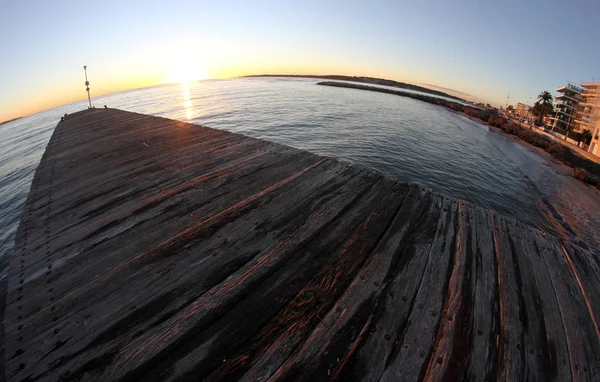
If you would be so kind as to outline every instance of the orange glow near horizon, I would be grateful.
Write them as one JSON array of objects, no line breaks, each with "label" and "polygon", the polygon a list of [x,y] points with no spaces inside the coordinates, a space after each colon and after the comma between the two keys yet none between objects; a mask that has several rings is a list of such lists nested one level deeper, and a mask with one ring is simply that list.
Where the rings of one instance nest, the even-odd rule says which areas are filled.
[{"label": "orange glow near horizon", "polygon": [[[10,105],[4,110],[0,110],[0,122],[14,118],[25,117],[43,111],[75,102],[82,101],[87,99],[87,95],[83,81],[75,81],[73,85],[58,84],[55,86],[49,86],[48,90],[40,92],[28,98],[26,103],[17,103]],[[164,81],[158,75],[133,78],[112,78],[106,81],[92,77],[90,87],[91,89],[92,103],[95,97],[127,90],[162,84]],[[81,86],[77,85],[81,82]]]},{"label": "orange glow near horizon", "polygon": [[[152,73],[121,72],[116,76],[108,69],[104,72],[92,72],[90,76],[90,84],[92,100],[96,97],[121,91],[169,83],[181,83],[188,87],[184,94],[183,105],[191,111],[191,102],[189,98],[189,83],[199,80],[214,78],[224,79],[250,75],[272,74],[291,75],[327,75],[336,74],[354,76],[368,76],[393,79],[413,83],[419,83],[415,80],[399,79],[390,73],[380,72],[358,67],[351,68],[339,62],[330,62],[326,64],[320,64],[305,62],[280,62],[276,64],[271,64],[252,60],[243,64],[236,60],[221,61],[208,58],[203,59],[197,55],[191,54],[177,54],[171,51],[172,55],[179,57],[176,61],[152,68]],[[68,80],[68,84],[58,82],[50,85],[47,89],[29,97],[27,103],[15,103],[0,111],[0,122],[14,118],[26,116],[56,107],[79,101],[85,100],[87,96],[80,73],[75,73],[73,78]],[[188,119],[194,116],[190,115]]]},{"label": "orange glow near horizon", "polygon": [[[305,57],[300,58],[289,54],[273,56],[266,52],[257,52],[235,40],[209,38],[189,36],[151,47],[140,49],[131,54],[105,62],[87,62],[92,100],[96,97],[121,91],[169,83],[190,83],[194,81],[215,78],[222,79],[250,75],[272,74],[291,75],[329,75],[334,74],[354,76],[368,76],[393,79],[414,83],[416,79],[398,78],[397,73],[391,73],[376,67],[370,67],[364,63],[335,58],[317,62]],[[81,66],[64,68],[64,71],[52,78],[41,87],[29,92],[24,89],[9,100],[0,111],[0,121],[28,115],[77,101],[82,101],[87,98]]]}]

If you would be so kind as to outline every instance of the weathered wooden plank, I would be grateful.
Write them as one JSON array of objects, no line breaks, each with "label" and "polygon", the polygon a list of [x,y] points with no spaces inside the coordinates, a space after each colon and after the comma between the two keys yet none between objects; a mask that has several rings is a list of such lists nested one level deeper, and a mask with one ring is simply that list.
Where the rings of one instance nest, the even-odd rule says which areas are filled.
[{"label": "weathered wooden plank", "polygon": [[[107,261],[111,258],[110,257],[106,251],[104,251],[100,259],[103,261]],[[136,224],[140,224],[140,218],[144,218],[142,214],[141,216],[131,217],[132,220],[134,220]],[[173,225],[173,227],[169,226],[169,229],[166,229],[167,232],[173,229],[173,228],[177,228],[177,225]],[[74,267],[81,267],[82,264],[76,264],[75,263],[71,264]],[[213,208],[217,208],[222,209],[218,204],[213,204]],[[103,240],[101,235],[99,239],[97,238],[93,239],[97,242]],[[165,210],[160,209],[157,210],[161,212],[161,214],[165,214]],[[85,256],[87,257],[85,258],[89,263],[90,258],[89,256]],[[192,209],[192,210],[188,211],[192,213],[197,212]],[[189,221],[193,221],[193,217],[189,217]],[[70,231],[75,233],[74,234],[78,231],[76,230],[72,230]],[[93,240],[90,245],[94,245],[95,243]],[[165,228],[160,228],[164,231],[165,231]],[[60,243],[60,241],[56,241],[54,242]],[[91,265],[97,266],[97,264],[93,264]],[[108,267],[110,268],[113,266],[111,265]],[[214,202],[214,199],[210,201]],[[127,225],[126,221],[124,224]],[[156,219],[153,220],[156,222]],[[223,188],[220,189],[223,190]],[[156,215],[156,214],[157,213],[153,214]],[[118,252],[117,255],[119,255]]]},{"label": "weathered wooden plank", "polygon": [[[372,255],[344,294],[314,330],[309,337],[276,372],[272,378],[283,379],[287,376],[303,372],[303,378],[333,376],[343,373],[345,367],[354,363],[351,359],[358,346],[370,332],[373,312],[378,300],[385,291],[385,286],[401,259],[401,247],[406,236],[417,227],[421,217],[428,222],[436,218],[435,208],[429,209],[431,195],[417,187],[413,187],[407,196],[387,231]],[[429,248],[427,235],[423,235],[415,241],[421,241],[420,246]],[[333,366],[325,369],[321,369],[322,363]],[[421,227],[428,227],[426,223]]]},{"label": "weathered wooden plank", "polygon": [[513,304],[519,304],[522,316],[519,318],[523,327],[523,340],[515,345],[522,350],[524,365],[524,373],[527,380],[548,380],[554,377],[550,371],[555,367],[550,356],[551,350],[548,343],[541,302],[530,257],[526,252],[525,243],[534,240],[526,227],[522,226],[511,220],[506,220],[507,235],[513,255],[518,293],[519,299]]},{"label": "weathered wooden plank", "polygon": [[[241,379],[251,381],[269,379],[291,354],[298,345],[305,341],[307,337],[328,313],[360,269],[380,241],[385,237],[385,233],[409,190],[405,185],[394,185],[390,192],[381,197],[362,224],[355,229],[352,234],[329,259],[327,266],[304,287],[274,321],[276,326],[267,326],[258,333],[251,346],[254,350],[248,351],[242,350],[237,357],[223,365],[211,375],[210,379],[217,380],[239,367],[240,363],[249,361],[245,354],[255,354],[259,357],[246,372]],[[311,308],[315,309],[304,314],[298,314]]]},{"label": "weathered wooden plank", "polygon": [[[234,183],[237,179],[253,175],[249,179],[253,181],[258,185],[264,182],[264,178],[278,167],[303,165],[303,161],[290,160],[293,156],[283,156],[275,161],[264,161],[258,160],[249,167],[239,167],[234,171],[230,171],[227,176],[221,177],[216,173],[212,178],[208,177],[176,180],[171,182],[153,186],[147,185],[139,185],[138,192],[131,197],[119,200],[120,207],[118,211],[110,209],[103,213],[93,213],[93,211],[101,207],[94,206],[90,216],[80,217],[79,221],[85,221],[85,225],[70,230],[70,235],[80,235],[76,237],[65,237],[63,241],[66,245],[74,241],[81,242],[91,237],[95,238],[91,244],[103,237],[96,232],[112,226],[117,222],[122,225],[126,225],[130,222],[140,223],[140,218],[151,208],[156,211],[162,211],[169,208],[169,204],[180,202],[182,198],[190,198],[196,195],[196,199],[189,202],[205,202],[210,193],[210,203],[223,203],[218,197],[226,191],[236,192],[240,189]],[[187,208],[191,214],[195,212],[193,206]],[[279,176],[273,176],[275,181],[279,180]],[[58,246],[63,245],[62,241],[58,241]],[[194,192],[194,188],[199,190]]]},{"label": "weathered wooden plank", "polygon": [[412,243],[405,246],[399,260],[397,275],[393,275],[389,283],[382,291],[379,298],[378,314],[374,313],[375,318],[370,319],[370,325],[376,329],[372,331],[366,331],[360,348],[357,352],[356,356],[350,359],[343,359],[346,363],[342,372],[343,378],[361,378],[367,380],[378,380],[386,367],[392,354],[398,345],[398,338],[406,324],[407,319],[413,307],[416,293],[421,283],[424,270],[428,260],[431,246],[432,227],[439,216],[439,206],[433,203],[429,207],[429,211],[418,224],[411,229],[413,238],[403,239],[407,243]]},{"label": "weathered wooden plank", "polygon": [[306,222],[290,235],[256,256],[254,261],[248,263],[222,283],[218,284],[197,300],[170,319],[153,328],[123,347],[115,357],[115,363],[102,372],[105,377],[112,380],[127,377],[135,377],[138,373],[145,372],[144,368],[172,352],[174,347],[182,346],[188,338],[207,325],[241,299],[245,297],[257,286],[292,257],[297,247],[302,247],[315,238],[321,229],[332,222],[370,186],[368,179],[357,178],[355,183],[347,186],[336,195],[307,217]]},{"label": "weathered wooden plank", "polygon": [[381,377],[381,381],[389,381],[404,378],[411,380],[422,379],[426,370],[440,322],[444,320],[455,320],[461,318],[445,314],[442,309],[446,295],[450,273],[452,269],[451,254],[455,252],[455,247],[457,211],[457,201],[445,198],[435,202],[436,207],[441,210],[435,234],[432,238],[432,242],[426,266],[423,272],[420,285],[412,303],[412,309],[405,326],[398,331],[396,349],[388,359],[388,364]]},{"label": "weathered wooden plank", "polygon": [[[102,317],[91,318],[82,334],[82,348],[99,341],[96,336],[103,338],[104,345],[88,350],[88,357],[110,350],[116,345],[121,345],[138,332],[157,323],[149,317],[143,322],[130,328],[112,341],[108,341],[113,328],[106,327],[107,323],[117,323],[122,320],[135,320],[140,310],[153,309],[160,320],[161,312],[167,313],[186,306],[192,298],[199,297],[218,282],[253,258],[263,249],[270,247],[277,236],[286,235],[286,220],[293,222],[289,214],[297,214],[311,202],[319,198],[327,197],[333,188],[339,187],[344,182],[331,181],[336,171],[332,171],[321,179],[316,178],[314,187],[304,186],[301,190],[293,189],[293,198],[277,198],[278,202],[238,220],[208,236],[205,244],[201,243],[194,247],[195,255],[189,252],[167,257],[159,262],[152,263],[151,268],[157,272],[149,273],[137,272],[126,280],[128,287],[119,294],[120,305],[112,305],[111,300],[98,300],[93,288],[88,297],[91,301],[85,304],[91,312],[102,312]],[[112,284],[118,282],[122,277],[118,275],[107,281],[109,285],[103,288],[114,288]],[[194,263],[181,263],[181,256],[185,258],[193,256],[199,259]],[[162,299],[164,295],[169,297],[162,306],[157,307],[154,299]],[[263,229],[274,234],[266,237],[262,235]],[[60,328],[70,332],[78,326],[71,324],[72,328]],[[338,176],[334,179],[349,180],[348,176]],[[306,197],[314,192],[316,187],[317,192],[312,199]],[[328,185],[322,191],[318,187],[324,184]],[[243,232],[245,236],[236,235],[236,232]],[[64,308],[68,312],[68,299]],[[127,305],[134,305],[132,309],[127,309]],[[254,223],[261,220],[260,226]],[[339,167],[331,170],[341,171]],[[175,280],[170,275],[176,276]]]},{"label": "weathered wooden plank", "polygon": [[565,256],[566,253],[561,250],[557,239],[553,237],[543,237],[540,233],[536,232],[537,243],[545,253],[543,257],[553,284],[564,326],[569,354],[571,361],[571,373],[573,378],[583,380],[595,380],[592,375],[596,376],[600,371],[598,367],[600,360],[600,339],[596,330],[595,323],[590,315],[580,288]]},{"label": "weathered wooden plank", "polygon": [[[465,379],[474,381],[496,379],[497,371],[498,347],[496,337],[499,331],[499,300],[497,284],[497,269],[494,239],[492,231],[492,218],[488,212],[479,206],[468,205],[467,210],[469,221],[469,235],[466,249],[471,252],[471,272],[470,295],[463,303],[471,310],[473,320],[470,333],[468,360],[464,374]],[[464,366],[461,359],[462,353],[453,351],[451,360],[457,363],[457,366]],[[449,369],[455,365],[449,365]]]},{"label": "weathered wooden plank", "polygon": [[[75,183],[78,187],[70,192],[65,189],[63,194],[55,195],[60,203],[59,208],[55,213],[72,213],[74,209],[80,217],[90,213],[89,209],[96,210],[120,200],[124,189],[128,191],[139,189],[140,182],[148,182],[148,191],[164,182],[167,174],[160,174],[161,171],[173,171],[172,164],[161,162],[154,156],[145,154],[144,159],[149,163],[153,164],[153,168],[140,170],[139,166],[140,162],[134,161],[128,166],[121,161],[116,163],[110,163],[121,171],[107,171],[103,177],[89,177]],[[204,166],[204,172],[210,173],[212,169],[207,159],[200,158],[195,162]],[[85,199],[74,199],[70,196],[72,191],[86,195]],[[173,179],[187,179],[183,176],[169,177],[169,182]],[[219,157],[224,162],[216,161],[221,165],[232,162]],[[96,199],[97,205],[89,203],[90,199]],[[122,178],[129,178],[130,182],[124,183]],[[209,158],[213,161],[218,158]],[[192,180],[191,176],[186,178]],[[235,159],[239,161],[240,157]],[[119,198],[115,200],[115,196]]]},{"label": "weathered wooden plank", "polygon": [[553,285],[546,265],[543,258],[547,255],[538,243],[537,233],[530,233],[529,239],[521,242],[529,256],[531,262],[536,284],[538,289],[548,346],[550,362],[547,372],[553,380],[568,380],[572,379],[569,353],[566,340],[566,336],[560,311]]},{"label": "weathered wooden plank", "polygon": [[521,322],[523,315],[523,305],[519,303],[518,277],[515,264],[511,238],[507,231],[506,218],[493,212],[492,217],[492,230],[494,238],[497,267],[498,279],[500,325],[496,340],[498,348],[498,380],[521,380],[525,378],[525,370],[523,347],[523,326]]},{"label": "weathered wooden plank", "polygon": [[596,332],[600,334],[598,320],[600,317],[600,267],[594,259],[594,254],[590,251],[574,246],[567,242],[562,241],[559,243],[565,254],[565,257],[578,284],[586,304]]},{"label": "weathered wooden plank", "polygon": [[588,357],[589,369],[589,379],[596,380],[600,378],[600,348],[600,332],[597,319],[600,314],[600,269],[593,253],[560,240],[559,244],[566,261],[569,265],[571,273],[575,279],[579,287],[583,301],[588,309],[589,317],[582,312],[580,317],[587,332],[587,338],[589,343],[586,347],[586,353]]},{"label": "weathered wooden plank", "polygon": [[473,213],[464,202],[459,202],[458,206],[456,242],[452,270],[448,285],[448,290],[435,342],[434,349],[430,357],[423,380],[463,380],[469,353],[469,341],[471,337],[473,318],[471,313],[472,309],[471,295],[469,288],[471,283],[470,277],[476,273],[470,274],[471,266],[474,259],[470,239],[470,221],[470,217]]},{"label": "weathered wooden plank", "polygon": [[[192,276],[193,268],[190,268],[190,264],[177,264],[178,258],[173,258],[163,267],[153,263],[151,273],[137,272],[127,275],[127,268],[123,268],[118,272],[110,271],[99,286],[94,285],[95,281],[77,290],[79,296],[66,295],[55,305],[57,314],[64,314],[63,320],[68,318],[69,307],[75,304],[81,308],[89,307],[90,317],[81,338],[86,339],[91,336],[86,342],[92,342],[94,332],[99,329],[93,322],[109,321],[110,312],[119,313],[128,305],[134,307],[127,309],[127,313],[132,315],[144,306],[144,296],[154,296],[152,292],[169,294],[168,285],[174,281],[169,278],[165,278],[165,271],[169,274],[183,274],[177,278],[183,282]],[[294,197],[286,200],[287,205],[279,203],[273,205],[273,209],[265,212],[274,214],[278,211],[288,212],[294,203],[306,199],[307,203],[311,200],[306,198],[307,194],[291,188],[288,192],[294,192]],[[225,262],[209,257],[213,265],[204,263],[200,265],[199,271],[206,271],[213,278],[229,268]],[[50,322],[44,322],[42,316],[30,325],[38,330],[48,331],[57,329],[55,324]],[[314,178],[315,187],[328,183],[332,187],[339,186],[338,182],[330,182],[336,171],[333,171],[321,178]],[[246,233],[253,232],[256,228],[252,220],[242,220],[246,228],[237,230]],[[79,324],[71,322],[70,327],[59,326],[58,330],[70,332],[77,328]],[[105,296],[117,296],[121,303],[116,306],[112,300],[99,300]],[[236,237],[235,232],[219,230],[218,236],[222,233],[225,237]],[[254,257],[254,251],[251,247],[238,255]],[[212,285],[203,284],[196,276],[195,284],[202,287],[204,291]],[[258,248],[263,248],[269,245],[263,240],[257,240]],[[223,239],[212,240],[212,246],[223,244]],[[235,243],[243,247],[245,243],[238,237]],[[303,191],[309,192],[315,188],[304,185]],[[103,312],[97,319],[93,318],[93,312]],[[209,247],[204,250],[210,254],[216,250]],[[136,278],[140,280],[143,285],[135,286]],[[233,259],[229,256],[222,258],[228,261]],[[210,232],[210,226],[206,226],[206,231]],[[39,335],[44,339],[44,331]],[[89,265],[96,268],[97,263]],[[203,247],[197,248],[203,253]],[[183,253],[179,256],[190,256]],[[259,218],[259,216],[248,216],[254,218]],[[77,313],[78,314],[85,313],[85,310]],[[61,356],[59,351],[55,356]],[[105,261],[105,254],[101,259]],[[75,268],[82,265],[74,265]],[[71,273],[67,271],[67,276]],[[209,238],[213,236],[209,234]]]},{"label": "weathered wooden plank", "polygon": [[[281,319],[274,319],[275,315],[290,302],[293,297],[298,293],[331,261],[339,262],[332,253],[337,248],[343,245],[347,237],[358,225],[362,223],[379,198],[384,198],[388,190],[383,190],[384,182],[376,182],[347,208],[339,217],[321,229],[317,240],[313,240],[303,247],[298,247],[287,262],[253,291],[253,297],[244,299],[226,314],[225,318],[207,328],[196,338],[211,338],[211,344],[203,343],[181,357],[172,354],[161,364],[155,366],[153,370],[148,370],[142,380],[163,369],[170,368],[175,370],[168,379],[173,380],[183,377],[204,379],[207,374],[217,367],[223,366],[238,347],[248,344],[252,345],[254,340],[258,340],[260,336],[252,336],[270,320],[278,326],[282,324]],[[325,311],[331,297],[324,298],[318,302],[317,307]],[[214,333],[219,333],[215,339]]]}]

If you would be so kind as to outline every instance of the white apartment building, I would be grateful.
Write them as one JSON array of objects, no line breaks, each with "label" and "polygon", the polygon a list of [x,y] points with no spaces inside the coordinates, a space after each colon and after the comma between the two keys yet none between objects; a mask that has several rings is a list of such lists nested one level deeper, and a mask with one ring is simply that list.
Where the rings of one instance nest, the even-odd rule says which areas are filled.
[{"label": "white apartment building", "polygon": [[589,129],[592,133],[592,139],[588,151],[593,154],[600,157],[600,82],[592,82],[581,84],[586,89],[582,94],[582,98],[580,102],[580,115],[577,122],[579,122],[582,129]]},{"label": "white apartment building", "polygon": [[517,115],[518,116],[522,118],[526,118],[529,116],[531,109],[532,108],[528,105],[521,103],[517,103],[515,110]]},{"label": "white apartment building", "polygon": [[551,123],[553,128],[559,128],[565,130],[575,130],[575,120],[577,111],[579,104],[580,95],[585,89],[570,83],[555,90],[560,94],[555,97],[555,115],[550,118]]},{"label": "white apartment building", "polygon": [[583,89],[579,96],[579,104],[576,115],[575,122],[575,130],[580,131],[589,130],[592,134],[592,140],[588,149],[589,152],[597,156],[600,156],[600,143],[599,139],[600,117],[600,96],[599,92],[600,86],[600,82],[588,82],[581,85]]}]

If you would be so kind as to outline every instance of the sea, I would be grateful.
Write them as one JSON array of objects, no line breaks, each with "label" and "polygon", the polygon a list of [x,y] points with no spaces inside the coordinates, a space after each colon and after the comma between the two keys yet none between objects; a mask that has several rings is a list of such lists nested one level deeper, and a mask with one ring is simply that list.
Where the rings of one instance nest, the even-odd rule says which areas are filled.
[{"label": "sea", "polygon": [[[597,225],[573,230],[559,211],[570,202],[563,189],[568,182],[573,182],[558,172],[542,157],[508,136],[490,130],[487,126],[441,107],[405,97],[362,90],[319,86],[316,79],[259,77],[222,80],[209,80],[163,85],[125,91],[92,98],[94,107],[108,107],[170,118],[272,141],[351,162],[458,198],[471,201],[550,232],[585,244],[597,240]],[[16,231],[33,176],[48,142],[61,116],[87,108],[86,100],[45,111],[0,125],[0,274],[5,277],[7,264],[12,252]],[[581,221],[595,221],[596,217],[582,216]],[[581,214],[591,213],[582,208]]]}]

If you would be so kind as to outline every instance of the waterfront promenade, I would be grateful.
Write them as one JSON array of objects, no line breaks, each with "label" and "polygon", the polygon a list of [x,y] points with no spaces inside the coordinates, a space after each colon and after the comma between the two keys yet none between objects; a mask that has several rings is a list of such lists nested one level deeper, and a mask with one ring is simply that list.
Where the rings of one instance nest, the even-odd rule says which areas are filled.
[{"label": "waterfront promenade", "polygon": [[600,163],[600,158],[581,148],[577,146],[576,142],[569,138],[569,141],[565,140],[563,135],[557,136],[545,131],[537,126],[526,124],[528,123],[518,121],[517,119],[513,119],[513,123],[518,123],[521,127],[529,129],[549,138],[558,143],[562,144],[571,149],[581,156],[594,162]]},{"label": "waterfront promenade", "polygon": [[57,126],[34,177],[21,220],[9,272],[6,320],[6,374],[9,381],[36,380],[341,380],[598,380],[600,376],[600,263],[590,252],[492,211],[337,160],[261,140],[168,119],[109,109],[94,109],[70,115]]}]

